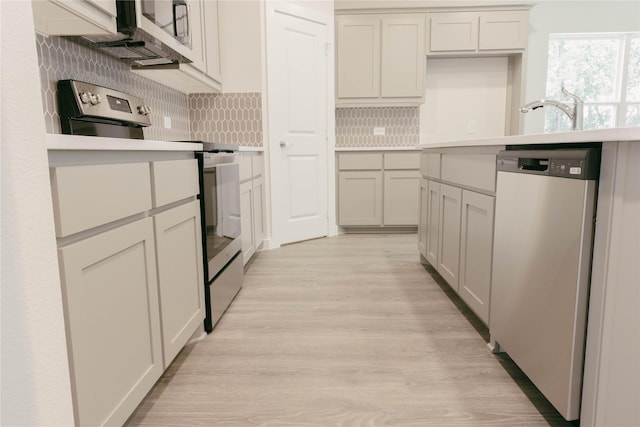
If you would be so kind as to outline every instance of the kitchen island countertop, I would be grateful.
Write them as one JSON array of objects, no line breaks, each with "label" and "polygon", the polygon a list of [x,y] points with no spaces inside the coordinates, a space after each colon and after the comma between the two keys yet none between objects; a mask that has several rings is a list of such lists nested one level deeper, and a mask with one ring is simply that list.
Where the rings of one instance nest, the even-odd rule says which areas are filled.
[{"label": "kitchen island countertop", "polygon": [[421,149],[440,148],[469,147],[496,146],[531,144],[579,143],[594,142],[610,142],[633,141],[640,141],[640,127],[631,127],[629,128],[619,128],[562,132],[546,134],[536,134],[520,135],[464,140],[456,140],[441,142],[430,144],[419,144],[417,147]]}]

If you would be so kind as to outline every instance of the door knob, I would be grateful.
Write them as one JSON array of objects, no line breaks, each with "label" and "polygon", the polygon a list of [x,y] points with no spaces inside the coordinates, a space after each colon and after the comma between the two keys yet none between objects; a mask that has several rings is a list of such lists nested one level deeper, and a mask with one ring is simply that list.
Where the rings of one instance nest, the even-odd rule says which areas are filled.
[{"label": "door knob", "polygon": [[281,140],[280,143],[279,142],[281,148],[285,148],[290,146],[290,143],[284,140]]}]

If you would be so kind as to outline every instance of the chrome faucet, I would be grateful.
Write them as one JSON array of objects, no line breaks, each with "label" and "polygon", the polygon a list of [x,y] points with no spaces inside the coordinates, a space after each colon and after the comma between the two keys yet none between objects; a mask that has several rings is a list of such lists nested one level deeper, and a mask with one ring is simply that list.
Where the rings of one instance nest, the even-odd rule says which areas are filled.
[{"label": "chrome faucet", "polygon": [[519,109],[523,114],[533,110],[547,106],[551,106],[559,108],[562,111],[569,117],[572,125],[572,130],[581,130],[583,125],[583,115],[584,103],[582,99],[576,95],[569,92],[562,85],[561,90],[564,95],[573,99],[573,105],[569,105],[559,101],[541,99],[543,100],[534,101],[524,105]]}]

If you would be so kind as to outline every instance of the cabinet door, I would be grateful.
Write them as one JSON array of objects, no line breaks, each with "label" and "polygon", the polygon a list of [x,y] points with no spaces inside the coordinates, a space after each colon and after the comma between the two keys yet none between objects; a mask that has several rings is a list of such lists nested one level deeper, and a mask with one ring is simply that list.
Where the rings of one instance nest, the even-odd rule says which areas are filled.
[{"label": "cabinet door", "polygon": [[440,13],[429,15],[430,25],[430,35],[429,50],[433,52],[446,51],[476,51],[478,44],[478,13],[472,12],[461,12],[457,13]]},{"label": "cabinet door", "polygon": [[253,224],[254,207],[253,206],[254,199],[253,192],[253,184],[251,180],[240,184],[240,203],[241,225],[241,237],[243,257],[243,264],[246,264],[255,252],[255,240]]},{"label": "cabinet door", "polygon": [[480,318],[487,326],[489,319],[489,305],[492,259],[492,250],[494,215],[494,197],[464,190],[462,197],[462,218],[460,248],[460,265],[459,292],[460,296],[467,304]]},{"label": "cabinet door", "polygon": [[422,97],[424,89],[424,70],[426,65],[425,48],[425,14],[401,14],[382,18],[381,83],[381,94],[382,98],[405,97]]},{"label": "cabinet door", "polygon": [[407,225],[416,226],[418,223],[418,199],[420,183],[420,177],[418,169],[411,171],[384,171],[384,198],[383,223],[388,226],[395,225]]},{"label": "cabinet door", "polygon": [[55,0],[40,0],[32,2],[35,27],[37,31],[50,35],[68,36],[73,35],[80,35],[117,34],[116,17],[117,13],[115,0],[79,0],[75,1]]},{"label": "cabinet door", "polygon": [[462,190],[458,188],[443,184],[440,184],[440,219],[437,269],[440,274],[456,292],[458,292],[460,251],[461,204]]},{"label": "cabinet door", "polygon": [[218,0],[207,0],[202,2],[203,12],[203,26],[206,61],[206,73],[215,80],[220,83],[222,83],[221,72],[219,36],[218,5]]},{"label": "cabinet door", "polygon": [[433,181],[428,181],[426,229],[426,259],[433,267],[437,269],[438,261],[438,248],[440,220],[440,184]]},{"label": "cabinet door", "polygon": [[262,246],[264,238],[264,229],[263,205],[264,183],[264,178],[261,177],[253,180],[253,219],[254,241],[254,247],[256,251]]},{"label": "cabinet door", "polygon": [[479,50],[512,49],[526,49],[528,41],[528,12],[524,11],[516,11],[512,12],[494,13],[481,14],[479,22]]},{"label": "cabinet door", "polygon": [[341,15],[337,19],[337,98],[377,98],[380,94],[380,30],[381,24],[379,15]]},{"label": "cabinet door", "polygon": [[158,272],[158,276],[163,345],[164,364],[166,368],[202,323],[204,319],[204,291],[200,210],[199,201],[193,201],[154,216]]},{"label": "cabinet door", "polygon": [[428,218],[428,190],[429,180],[420,177],[419,215],[418,232],[418,246],[419,252],[426,260],[427,254],[427,232],[428,228],[427,224]]},{"label": "cabinet door", "polygon": [[83,426],[122,425],[163,372],[154,242],[152,219],[146,218],[141,220],[60,248],[59,253],[71,365],[76,423]]},{"label": "cabinet door", "polygon": [[382,198],[383,194],[382,177],[382,171],[348,171],[339,173],[339,186],[338,190],[339,200],[339,225],[345,226],[358,225],[382,225]]}]

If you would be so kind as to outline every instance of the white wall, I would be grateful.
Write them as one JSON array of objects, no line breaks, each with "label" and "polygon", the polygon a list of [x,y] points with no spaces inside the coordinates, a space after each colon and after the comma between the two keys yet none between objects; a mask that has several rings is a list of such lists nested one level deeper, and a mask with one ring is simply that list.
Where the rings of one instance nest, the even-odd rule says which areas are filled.
[{"label": "white wall", "polygon": [[504,57],[486,58],[429,58],[427,61],[425,101],[420,107],[420,143],[434,143],[450,140],[503,136],[505,131],[505,112],[506,106],[508,58]]},{"label": "white wall", "polygon": [[[540,1],[530,11],[530,28],[526,77],[525,97],[526,101],[544,98],[545,90],[549,33],[619,32],[640,31],[640,2],[636,0],[623,1],[552,1]],[[524,127],[524,134],[543,133],[544,125],[544,115],[541,109],[525,114]]]},{"label": "white wall", "polygon": [[70,426],[74,423],[70,386],[67,353],[53,219],[42,103],[41,98],[31,1],[1,1],[2,58],[1,108],[2,155],[1,162],[2,214],[2,302],[1,307],[2,329],[1,374],[2,398],[2,417],[0,424],[11,426]]},{"label": "white wall", "polygon": [[230,0],[220,0],[218,4],[221,65],[224,93],[245,92],[262,92],[261,29],[261,3],[257,0],[234,1]]}]

